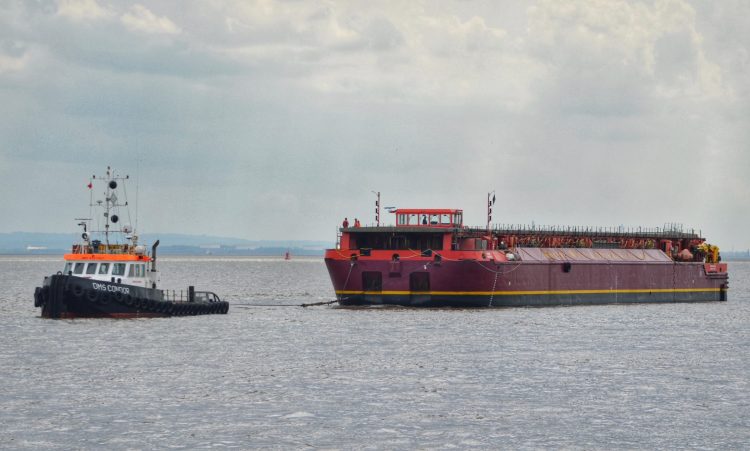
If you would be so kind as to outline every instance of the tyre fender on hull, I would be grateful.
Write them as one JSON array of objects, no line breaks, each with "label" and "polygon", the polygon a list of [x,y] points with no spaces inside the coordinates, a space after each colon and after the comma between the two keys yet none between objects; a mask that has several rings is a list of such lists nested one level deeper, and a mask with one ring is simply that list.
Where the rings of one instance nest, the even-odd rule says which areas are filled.
[{"label": "tyre fender on hull", "polygon": [[100,302],[101,294],[96,290],[90,289],[86,291],[86,296],[85,296],[88,301],[92,303]]},{"label": "tyre fender on hull", "polygon": [[85,291],[82,286],[76,284],[72,286],[72,294],[77,298],[82,298],[85,292]]},{"label": "tyre fender on hull", "polygon": [[42,290],[39,286],[35,288],[34,297],[34,306],[36,307],[40,307],[43,305],[42,294]]}]

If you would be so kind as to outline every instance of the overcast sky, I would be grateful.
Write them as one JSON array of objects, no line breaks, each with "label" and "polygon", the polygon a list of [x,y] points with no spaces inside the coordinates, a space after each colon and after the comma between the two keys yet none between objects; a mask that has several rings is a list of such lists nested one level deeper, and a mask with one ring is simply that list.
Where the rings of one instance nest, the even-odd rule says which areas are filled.
[{"label": "overcast sky", "polygon": [[0,9],[0,231],[75,232],[72,218],[88,213],[88,176],[102,173],[108,164],[139,179],[139,231],[201,233],[255,239],[335,239],[335,229],[344,216],[374,222],[372,190],[381,191],[384,206],[464,208],[467,224],[483,225],[486,192],[496,190],[498,202],[493,222],[512,223],[660,226],[671,221],[698,228],[724,249],[750,248],[750,2],[746,1],[468,1],[205,1],[3,0]]}]

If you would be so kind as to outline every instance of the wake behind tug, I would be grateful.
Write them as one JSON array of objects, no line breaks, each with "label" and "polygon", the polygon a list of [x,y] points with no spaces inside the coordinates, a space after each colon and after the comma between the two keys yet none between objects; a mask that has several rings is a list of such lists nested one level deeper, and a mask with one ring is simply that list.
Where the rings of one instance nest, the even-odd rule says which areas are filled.
[{"label": "wake behind tug", "polygon": [[[127,201],[120,203],[116,189],[129,177],[117,177],[109,167],[105,178],[93,176],[93,181],[104,181],[106,188],[103,199],[94,203],[92,198],[91,207],[103,208],[104,230],[90,232],[89,223],[93,219],[79,219],[79,225],[83,227],[81,242],[73,245],[71,252],[64,255],[65,265],[63,270],[44,278],[43,285],[34,290],[34,305],[41,308],[41,316],[45,318],[95,318],[99,317],[122,318],[157,317],[179,316],[227,313],[229,305],[212,292],[195,290],[191,285],[184,296],[157,288],[159,276],[156,265],[156,251],[159,241],[154,242],[150,254],[144,246],[138,244],[138,237],[129,225],[119,226],[119,209],[128,206]],[[103,240],[92,239],[91,233],[99,234]],[[125,242],[114,242],[118,235],[125,238]]]}]

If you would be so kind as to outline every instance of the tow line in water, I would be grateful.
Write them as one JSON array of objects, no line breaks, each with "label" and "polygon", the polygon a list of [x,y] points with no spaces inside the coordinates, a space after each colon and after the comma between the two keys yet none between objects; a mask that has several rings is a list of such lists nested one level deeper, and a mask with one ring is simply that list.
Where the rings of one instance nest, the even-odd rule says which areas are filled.
[{"label": "tow line in water", "polygon": [[331,301],[326,301],[313,303],[293,304],[249,304],[251,303],[243,304],[231,304],[232,307],[248,308],[255,307],[303,307],[303,308],[315,306],[329,305],[333,304],[338,303],[338,300]]}]

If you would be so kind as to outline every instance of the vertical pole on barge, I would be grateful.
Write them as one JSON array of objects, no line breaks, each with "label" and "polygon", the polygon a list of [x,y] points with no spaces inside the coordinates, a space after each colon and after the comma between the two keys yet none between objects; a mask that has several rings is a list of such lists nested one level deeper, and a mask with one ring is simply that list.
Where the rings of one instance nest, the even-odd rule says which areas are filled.
[{"label": "vertical pole on barge", "polygon": [[496,200],[495,193],[494,189],[493,191],[489,192],[487,196],[487,232],[489,233],[490,229],[490,225],[492,217],[492,208]]},{"label": "vertical pole on barge", "polygon": [[376,195],[376,199],[375,206],[376,206],[375,211],[376,217],[375,215],[376,222],[376,226],[379,227],[380,223],[379,218],[380,220],[380,213],[381,209],[380,204],[380,194],[382,194],[378,191],[379,192],[371,191]]}]

